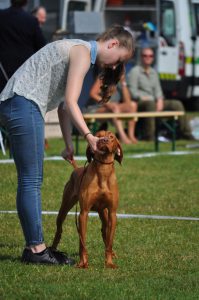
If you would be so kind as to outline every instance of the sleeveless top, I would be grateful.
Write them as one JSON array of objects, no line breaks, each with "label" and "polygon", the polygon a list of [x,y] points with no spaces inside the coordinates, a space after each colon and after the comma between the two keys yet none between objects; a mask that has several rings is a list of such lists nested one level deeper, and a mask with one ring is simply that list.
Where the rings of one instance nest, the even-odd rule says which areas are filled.
[{"label": "sleeveless top", "polygon": [[55,108],[63,101],[66,85],[69,66],[69,56],[71,47],[78,45],[83,45],[88,48],[91,58],[91,64],[95,64],[97,53],[97,45],[96,41],[87,42],[82,40],[72,40],[63,39],[48,44],[41,49],[28,59],[13,75],[9,80],[6,86],[0,95],[0,101],[4,101],[12,97],[16,94],[22,96],[29,100],[31,100],[38,105],[42,115],[44,117],[47,111],[53,110]]}]

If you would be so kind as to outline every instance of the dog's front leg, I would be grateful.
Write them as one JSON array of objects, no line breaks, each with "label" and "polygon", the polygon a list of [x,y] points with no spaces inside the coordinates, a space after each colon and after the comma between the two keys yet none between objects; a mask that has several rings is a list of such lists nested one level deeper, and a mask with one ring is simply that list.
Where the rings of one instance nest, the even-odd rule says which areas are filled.
[{"label": "dog's front leg", "polygon": [[102,224],[101,232],[102,234],[102,238],[105,245],[105,249],[106,247],[107,237],[108,231],[107,233],[108,229],[108,211],[106,207],[105,209],[98,211],[99,216]]},{"label": "dog's front leg", "polygon": [[112,251],[113,242],[116,226],[116,220],[117,222],[116,215],[116,210],[109,212],[108,229],[106,245],[105,254],[105,263],[106,267],[110,268],[114,268],[118,267],[113,263],[112,259],[113,257],[113,249]]},{"label": "dog's front leg", "polygon": [[86,247],[86,233],[87,227],[88,211],[83,210],[83,211],[80,212],[79,219],[79,249],[80,261],[78,265],[79,268],[87,268],[88,266],[88,257]]},{"label": "dog's front leg", "polygon": [[[98,211],[100,219],[101,219],[102,227],[101,229],[103,242],[104,242],[105,248],[106,250],[108,238],[108,231],[110,226],[108,226],[108,211],[106,207],[105,209],[104,209],[100,211]],[[116,253],[112,250],[112,258],[117,258],[117,257]]]}]

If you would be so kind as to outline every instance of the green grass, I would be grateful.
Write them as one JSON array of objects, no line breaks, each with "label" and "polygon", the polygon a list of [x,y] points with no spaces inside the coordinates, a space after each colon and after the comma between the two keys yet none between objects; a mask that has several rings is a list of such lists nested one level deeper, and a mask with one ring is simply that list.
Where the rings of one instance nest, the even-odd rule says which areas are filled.
[{"label": "green grass", "polygon": [[[104,249],[100,234],[100,223],[98,218],[89,217],[87,244],[89,255],[89,269],[85,270],[64,266],[28,266],[20,263],[20,258],[24,243],[17,215],[0,214],[0,299],[119,299],[199,299],[199,270],[198,243],[199,221],[136,219],[118,219],[114,248],[118,256],[117,263],[119,269],[111,270],[104,268]],[[126,154],[153,152],[153,143],[140,142],[137,146],[123,146],[125,156],[121,167],[116,163],[116,169],[120,193],[120,201],[118,213],[143,214],[199,217],[198,197],[199,193],[199,156],[197,148],[191,155],[174,156],[164,155],[155,157],[136,159],[127,158]],[[55,211],[59,209],[63,187],[73,169],[64,161],[45,161],[44,166],[44,182],[42,191],[43,201],[43,210]],[[1,179],[0,184],[0,196],[1,210],[15,210],[16,175],[14,164],[0,164]],[[76,230],[74,216],[69,216],[64,225],[64,231],[59,249],[65,251],[78,260],[78,236]],[[48,246],[52,241],[55,230],[55,215],[43,215],[43,221],[44,233],[46,242]],[[50,147],[46,152],[46,156],[59,155],[64,144],[61,139],[49,139]],[[186,150],[187,141],[177,141],[177,150]],[[171,144],[160,144],[161,153],[170,150]],[[80,142],[80,154],[85,154],[86,143]],[[4,157],[0,153],[0,158]],[[78,164],[83,165],[83,161]]]}]

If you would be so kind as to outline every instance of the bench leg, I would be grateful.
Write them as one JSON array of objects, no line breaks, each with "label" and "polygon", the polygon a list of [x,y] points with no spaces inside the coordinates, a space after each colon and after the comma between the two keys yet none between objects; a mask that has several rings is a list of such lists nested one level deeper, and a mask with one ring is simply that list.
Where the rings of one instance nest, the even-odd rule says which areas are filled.
[{"label": "bench leg", "polygon": [[173,117],[172,124],[172,151],[175,151],[176,149],[176,142],[175,144],[176,140],[176,121]]},{"label": "bench leg", "polygon": [[154,139],[155,147],[155,151],[158,152],[159,150],[159,141],[158,137],[159,129],[160,119],[159,118],[155,118],[155,141]]},{"label": "bench leg", "polygon": [[171,134],[172,150],[173,151],[177,150],[176,149],[176,121],[174,117],[171,122],[171,124],[166,121],[167,120],[162,121],[165,127],[169,130]]}]

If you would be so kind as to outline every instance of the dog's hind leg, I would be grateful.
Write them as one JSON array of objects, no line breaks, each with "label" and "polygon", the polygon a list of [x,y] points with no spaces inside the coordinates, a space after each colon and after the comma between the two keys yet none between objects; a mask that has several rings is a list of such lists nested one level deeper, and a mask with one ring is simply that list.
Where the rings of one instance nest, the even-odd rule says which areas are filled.
[{"label": "dog's hind leg", "polygon": [[71,182],[68,182],[65,187],[63,195],[62,202],[58,215],[56,221],[56,227],[57,227],[55,235],[52,246],[53,249],[56,249],[60,241],[62,233],[62,225],[68,213],[73,206],[77,203],[78,199],[77,195],[73,194],[73,192],[71,188]]}]

